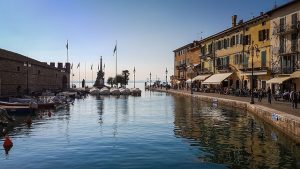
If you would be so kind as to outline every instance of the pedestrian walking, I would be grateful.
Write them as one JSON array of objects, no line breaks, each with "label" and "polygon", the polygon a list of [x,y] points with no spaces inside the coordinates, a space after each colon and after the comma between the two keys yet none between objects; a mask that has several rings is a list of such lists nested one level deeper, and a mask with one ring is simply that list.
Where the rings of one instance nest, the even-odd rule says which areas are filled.
[{"label": "pedestrian walking", "polygon": [[267,94],[269,104],[271,104],[271,97],[272,95],[270,87],[268,87]]},{"label": "pedestrian walking", "polygon": [[261,88],[258,92],[258,101],[261,102],[263,97],[263,90]]},{"label": "pedestrian walking", "polygon": [[298,95],[296,91],[292,91],[291,93],[292,107],[296,109],[297,109],[298,97]]}]

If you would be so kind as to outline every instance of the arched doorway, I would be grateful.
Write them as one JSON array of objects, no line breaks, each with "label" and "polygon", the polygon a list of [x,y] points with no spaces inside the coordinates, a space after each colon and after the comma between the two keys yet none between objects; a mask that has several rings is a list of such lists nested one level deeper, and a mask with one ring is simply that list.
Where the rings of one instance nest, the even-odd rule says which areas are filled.
[{"label": "arched doorway", "polygon": [[62,89],[67,89],[67,77],[64,75],[62,78]]}]

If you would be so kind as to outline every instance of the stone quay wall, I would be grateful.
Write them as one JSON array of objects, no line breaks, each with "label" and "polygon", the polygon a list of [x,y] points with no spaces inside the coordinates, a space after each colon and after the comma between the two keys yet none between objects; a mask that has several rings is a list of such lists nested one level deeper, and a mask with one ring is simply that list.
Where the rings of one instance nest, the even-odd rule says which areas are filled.
[{"label": "stone quay wall", "polygon": [[46,63],[38,61],[22,55],[2,49],[0,49],[0,97],[15,96],[25,94],[27,94],[27,87],[28,89],[28,93],[36,92],[46,90],[55,90],[68,89],[70,85],[70,63],[66,63],[64,66],[62,63],[58,63],[56,68],[54,62],[51,62],[50,65]]},{"label": "stone quay wall", "polygon": [[215,103],[226,106],[243,109],[248,111],[254,114],[266,122],[270,124],[281,131],[286,134],[299,143],[300,143],[300,118],[296,116],[288,114],[288,113],[280,111],[263,106],[252,104],[248,102],[241,101],[222,98],[213,97],[201,95],[192,95],[188,93],[184,93],[179,91],[175,91],[169,90],[168,91],[162,90],[157,90],[159,91],[171,93],[186,96],[198,98],[199,100],[208,102]]}]

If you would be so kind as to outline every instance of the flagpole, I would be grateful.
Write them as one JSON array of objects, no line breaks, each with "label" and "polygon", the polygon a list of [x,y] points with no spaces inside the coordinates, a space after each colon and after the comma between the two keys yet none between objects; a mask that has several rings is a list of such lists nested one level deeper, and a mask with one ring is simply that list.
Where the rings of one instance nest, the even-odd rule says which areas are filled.
[{"label": "flagpole", "polygon": [[78,80],[79,85],[78,88],[80,88],[80,62],[79,65],[79,82]]},{"label": "flagpole", "polygon": [[[116,41],[116,47],[115,45],[116,51],[116,74],[115,78],[117,79],[117,39]],[[118,83],[116,84],[117,86],[118,89]]]},{"label": "flagpole", "polygon": [[68,39],[67,41],[67,47],[66,45],[67,49],[67,64],[69,62],[68,57]]},{"label": "flagpole", "polygon": [[71,86],[73,89],[73,62],[71,67],[72,69],[71,68],[72,72],[70,73],[72,73],[71,77],[72,75],[72,86]]},{"label": "flagpole", "polygon": [[93,85],[93,65],[91,66],[92,74],[92,87]]},{"label": "flagpole", "polygon": [[[86,61],[85,63],[85,82],[86,80]],[[85,85],[84,86],[85,88]]]}]

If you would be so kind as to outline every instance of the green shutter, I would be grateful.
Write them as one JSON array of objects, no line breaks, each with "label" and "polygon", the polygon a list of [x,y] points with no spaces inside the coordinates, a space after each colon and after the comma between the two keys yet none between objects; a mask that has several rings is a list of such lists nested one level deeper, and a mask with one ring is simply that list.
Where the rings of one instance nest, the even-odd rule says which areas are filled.
[{"label": "green shutter", "polygon": [[261,67],[266,67],[266,51],[262,51],[261,54]]}]

